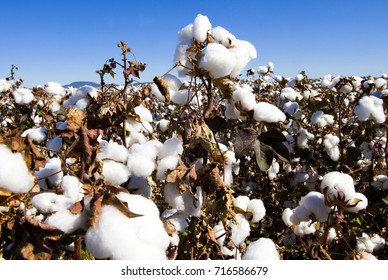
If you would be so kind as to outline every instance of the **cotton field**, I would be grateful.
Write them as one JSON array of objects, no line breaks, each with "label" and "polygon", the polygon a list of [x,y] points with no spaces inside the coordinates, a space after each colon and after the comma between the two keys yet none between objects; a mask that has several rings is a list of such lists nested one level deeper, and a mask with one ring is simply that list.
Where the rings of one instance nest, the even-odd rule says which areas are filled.
[{"label": "cotton field", "polygon": [[[114,259],[135,260],[222,259],[228,260],[351,259],[387,259],[388,184],[387,127],[388,77],[382,73],[381,77],[335,76],[329,75],[312,79],[303,70],[292,77],[281,76],[272,62],[246,70],[248,63],[257,57],[257,47],[220,26],[213,26],[208,16],[199,14],[193,21],[177,32],[177,45],[172,59],[173,69],[146,84],[134,84],[132,77],[138,78],[147,66],[140,62],[127,60],[126,54],[133,51],[123,41],[118,44],[124,63],[110,58],[98,72],[102,87],[65,88],[52,80],[29,89],[11,75],[0,80],[0,259]],[[105,84],[105,76],[123,72],[124,85]]]}]

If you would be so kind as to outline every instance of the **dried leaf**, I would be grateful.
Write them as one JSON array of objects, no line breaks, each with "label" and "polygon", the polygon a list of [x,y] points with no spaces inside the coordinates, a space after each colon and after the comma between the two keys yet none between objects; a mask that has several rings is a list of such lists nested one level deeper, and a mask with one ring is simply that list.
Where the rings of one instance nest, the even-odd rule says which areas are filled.
[{"label": "dried leaf", "polygon": [[139,217],[144,215],[134,213],[128,209],[128,206],[123,202],[119,199],[115,195],[111,193],[108,193],[104,195],[103,204],[106,205],[112,205],[128,218],[134,218]]},{"label": "dried leaf", "polygon": [[258,136],[257,131],[251,128],[243,128],[238,131],[236,135],[236,138],[233,144],[234,144],[234,149],[236,158],[240,158],[246,154],[252,149],[254,148],[254,145],[256,140]]},{"label": "dried leaf", "polygon": [[185,165],[181,159],[179,159],[179,161],[178,165],[175,170],[172,171],[168,173],[166,178],[166,182],[171,183],[183,180],[184,177],[186,176],[188,169]]},{"label": "dried leaf", "polygon": [[170,96],[169,87],[167,83],[163,78],[159,76],[155,76],[153,80],[153,81],[163,96],[165,97],[166,101],[170,101]]},{"label": "dried leaf", "polygon": [[69,208],[68,209],[72,214],[77,215],[75,214],[80,214],[83,210],[84,207],[83,206],[81,202],[77,202],[74,204]]},{"label": "dried leaf", "polygon": [[210,194],[214,193],[217,190],[226,188],[224,182],[220,173],[220,171],[216,163],[211,163],[201,167],[197,172],[198,179],[199,185],[201,185],[205,193]]},{"label": "dried leaf", "polygon": [[86,114],[84,111],[80,110],[76,110],[71,107],[70,107],[69,111],[67,114],[67,126],[66,130],[75,132],[79,130],[84,124]]},{"label": "dried leaf", "polygon": [[271,147],[275,152],[280,159],[286,162],[290,162],[291,160],[288,148],[282,143],[287,141],[287,140],[280,130],[276,128],[272,128],[267,131],[263,133],[259,136],[259,140],[263,143]]},{"label": "dried leaf", "polygon": [[256,161],[261,171],[266,172],[270,167],[273,161],[273,157],[274,157],[272,148],[269,146],[263,143],[258,140],[256,140],[253,145],[253,146],[255,153]]},{"label": "dried leaf", "polygon": [[210,154],[213,150],[217,150],[217,144],[214,137],[213,133],[206,124],[207,123],[203,123],[194,127],[194,131],[190,142],[190,147],[193,148],[198,145],[200,146]]},{"label": "dried leaf", "polygon": [[104,197],[104,195],[98,195],[94,197],[90,204],[91,212],[90,217],[89,215],[88,223],[90,227],[96,227],[97,224],[100,216],[102,212],[102,204]]}]

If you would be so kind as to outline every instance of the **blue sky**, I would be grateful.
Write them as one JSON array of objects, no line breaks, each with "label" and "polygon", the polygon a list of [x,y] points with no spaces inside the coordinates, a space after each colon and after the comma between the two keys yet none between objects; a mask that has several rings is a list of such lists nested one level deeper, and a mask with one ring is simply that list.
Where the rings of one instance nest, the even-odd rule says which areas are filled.
[{"label": "blue sky", "polygon": [[388,22],[388,1],[345,1],[337,0],[315,1],[249,1],[241,0],[207,1],[203,0],[169,1],[121,1],[117,0],[103,1],[45,1],[18,0],[1,2],[0,33],[0,78],[8,77],[11,64],[18,66],[17,77],[25,78],[25,85],[29,87],[51,81],[56,81],[62,84],[80,80],[89,80],[98,82],[98,75],[94,72],[101,67],[107,59],[114,57],[118,59],[120,52],[116,45],[121,39],[131,47],[138,61],[148,64],[147,69],[141,75],[140,81],[151,81],[154,76],[164,74],[172,65],[172,58],[178,41],[177,33],[180,29],[193,21],[198,13],[208,16],[213,26],[221,26],[227,29],[239,39],[250,41],[257,48],[258,58],[249,63],[248,68],[254,68],[272,61],[275,66],[275,75],[294,76],[304,69],[309,77],[319,77],[329,73],[336,75],[369,75],[378,76],[388,72],[388,38],[387,34]]}]

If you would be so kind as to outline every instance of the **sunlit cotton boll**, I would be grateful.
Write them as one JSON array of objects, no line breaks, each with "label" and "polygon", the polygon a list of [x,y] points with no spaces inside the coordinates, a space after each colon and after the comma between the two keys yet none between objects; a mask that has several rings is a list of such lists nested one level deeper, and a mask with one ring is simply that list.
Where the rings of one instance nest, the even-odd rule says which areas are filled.
[{"label": "sunlit cotton boll", "polygon": [[127,260],[165,260],[166,256],[165,252],[169,245],[170,241],[168,234],[167,234],[159,217],[159,212],[157,206],[150,200],[139,195],[133,195],[125,193],[120,193],[116,196],[128,205],[128,209],[132,212],[143,216],[132,218],[128,218],[112,205],[103,205],[100,217],[96,225],[89,228],[85,236],[85,240],[87,248],[97,259],[106,259],[104,258]]},{"label": "sunlit cotton boll", "polygon": [[231,229],[231,236],[233,244],[237,247],[241,245],[249,235],[250,233],[250,227],[249,223],[244,216],[245,215],[240,214],[236,214],[236,224],[231,221],[228,224]]},{"label": "sunlit cotton boll", "polygon": [[156,175],[157,179],[162,180],[166,179],[166,172],[169,170],[173,170],[177,167],[179,158],[175,155],[170,155],[172,156],[167,156],[163,158],[157,162],[157,171]]},{"label": "sunlit cotton boll", "polygon": [[241,74],[241,72],[247,65],[251,60],[256,58],[257,56],[256,48],[249,42],[244,40],[237,40],[237,41],[234,47],[230,49],[230,52],[234,55],[235,59],[235,63],[233,68],[230,74],[232,77],[236,77]]},{"label": "sunlit cotton boll", "polygon": [[233,202],[234,207],[241,209],[242,211],[246,211],[250,200],[248,196],[239,195],[241,196],[236,197],[236,198]]},{"label": "sunlit cotton boll", "polygon": [[39,186],[45,189],[46,189],[50,186],[47,185],[47,181],[51,187],[59,187],[61,181],[63,177],[63,173],[61,164],[61,160],[58,158],[52,158],[48,160],[47,160],[44,168],[39,167],[39,170],[35,172],[35,176],[38,178],[38,182]]},{"label": "sunlit cotton boll", "polygon": [[253,223],[257,223],[262,219],[263,219],[266,213],[266,209],[265,208],[262,200],[260,199],[251,199],[247,206],[247,212],[252,214],[252,218],[251,221]]},{"label": "sunlit cotton boll", "polygon": [[[193,45],[193,40],[187,40],[189,41],[184,41],[179,43],[176,48],[175,51],[173,59],[173,64],[180,62],[178,63],[184,66],[178,66],[177,68],[179,77],[184,77],[189,74],[189,72],[192,67],[191,63],[188,59],[189,56],[195,57],[195,53],[186,51],[191,47],[192,43]],[[152,92],[159,100],[164,101],[165,99],[161,93],[160,93],[155,84],[153,84],[152,88]]]},{"label": "sunlit cotton boll", "polygon": [[193,37],[197,42],[204,42],[207,38],[207,34],[211,32],[212,26],[207,16],[201,15],[203,14],[198,14],[195,19],[193,23],[192,29]]},{"label": "sunlit cotton boll", "polygon": [[[24,160],[21,154],[17,152],[13,153],[6,145],[0,143],[0,189],[4,189],[13,193],[25,193],[29,191],[33,186],[34,180],[34,176],[30,173]],[[14,173],[17,172],[17,174]]]},{"label": "sunlit cotton boll", "polygon": [[280,169],[280,166],[278,162],[277,161],[273,161],[273,162],[270,167],[267,171],[268,177],[271,181],[272,180],[276,178],[278,173]]},{"label": "sunlit cotton boll", "polygon": [[30,102],[34,100],[34,96],[30,90],[26,88],[20,88],[18,89],[11,94],[13,95],[15,102],[19,105],[26,105],[30,103]]},{"label": "sunlit cotton boll", "polygon": [[163,158],[167,156],[175,155],[179,155],[182,154],[183,150],[183,143],[176,135],[165,141],[160,149],[159,156],[159,158]]},{"label": "sunlit cotton boll", "polygon": [[303,236],[313,234],[316,232],[316,229],[314,225],[311,221],[303,221],[297,225],[296,226],[294,229],[294,234],[298,236]]},{"label": "sunlit cotton boll", "polygon": [[317,111],[313,113],[311,117],[311,122],[315,125],[321,128],[326,126],[328,125],[332,125],[334,122],[334,116],[328,114],[324,114],[324,112],[322,111]]},{"label": "sunlit cotton boll", "polygon": [[75,203],[76,202],[81,201],[84,195],[84,192],[82,188],[82,185],[78,178],[74,176],[67,175],[62,178],[61,187],[63,191],[63,195],[68,198]]},{"label": "sunlit cotton boll", "polygon": [[214,233],[214,236],[216,239],[217,244],[219,245],[221,249],[221,253],[225,256],[233,256],[235,253],[235,248],[232,250],[231,250],[224,246],[224,242],[226,237],[226,232],[224,227],[221,221],[212,229]]},{"label": "sunlit cotton boll", "polygon": [[236,41],[236,37],[227,30],[224,28],[220,26],[219,26],[212,28],[212,33],[211,33],[214,39],[217,43],[220,43],[226,47],[232,46]]},{"label": "sunlit cotton boll", "polygon": [[280,96],[280,100],[286,100],[284,99],[291,101],[302,100],[303,98],[303,96],[298,92],[297,91],[290,87],[287,87],[283,89],[282,88]]},{"label": "sunlit cotton boll", "polygon": [[133,194],[138,194],[148,198],[152,195],[152,190],[148,183],[147,179],[143,177],[139,177],[132,175],[134,176],[131,176],[129,181],[127,185],[127,189]]},{"label": "sunlit cotton boll", "polygon": [[327,173],[323,176],[320,187],[321,192],[325,195],[325,199],[332,202],[339,198],[344,202],[352,200],[355,196],[355,192],[353,179],[350,175],[336,171]]},{"label": "sunlit cotton boll", "polygon": [[53,226],[67,234],[70,234],[74,232],[79,229],[83,229],[86,230],[87,228],[87,224],[88,218],[86,212],[76,214],[72,214],[69,210],[64,210],[55,213],[49,216],[44,222],[45,223],[49,225]]},{"label": "sunlit cotton boll", "polygon": [[236,60],[235,58],[227,48],[221,44],[213,43],[209,43],[202,51],[203,57],[199,61],[199,67],[209,72],[210,78],[216,79],[230,75],[232,70],[235,66]]},{"label": "sunlit cotton boll", "polygon": [[279,260],[279,255],[274,242],[271,239],[262,237],[248,245],[246,251],[242,257],[242,260]]},{"label": "sunlit cotton boll", "polygon": [[245,111],[249,111],[253,110],[256,104],[256,100],[251,88],[247,86],[243,86],[241,87],[236,87],[236,88],[233,93],[233,98],[236,103],[240,102],[242,107]]},{"label": "sunlit cotton boll", "polygon": [[90,86],[83,86],[76,90],[70,97],[70,98],[64,101],[63,106],[68,109],[71,105],[74,109],[79,109],[83,110],[90,105],[90,100],[96,98],[97,98],[97,91],[94,87]]},{"label": "sunlit cotton boll", "polygon": [[[112,183],[120,185],[121,184],[127,181],[130,176],[130,171],[126,165],[112,160],[104,160],[103,165],[103,172],[102,172],[105,179],[106,180]],[[143,165],[143,161],[142,164],[138,163],[138,165]]]},{"label": "sunlit cotton boll", "polygon": [[191,100],[192,96],[191,91],[186,89],[182,89],[184,90],[175,91],[171,91],[170,93],[172,102],[178,105],[184,106],[185,105]]},{"label": "sunlit cotton boll", "polygon": [[161,119],[161,120],[157,122],[157,127],[160,131],[164,133],[165,132],[168,130],[170,123],[170,121],[165,119]]},{"label": "sunlit cotton boll", "polygon": [[11,82],[4,79],[0,79],[0,92],[5,92],[11,89],[12,88],[12,84]]},{"label": "sunlit cotton boll", "polygon": [[336,136],[329,134],[324,136],[323,144],[330,158],[334,161],[338,161],[340,156],[338,144],[339,144],[339,138]]},{"label": "sunlit cotton boll", "polygon": [[44,87],[44,91],[50,96],[56,97],[58,99],[62,97],[65,93],[65,90],[59,83],[55,82],[48,82]]},{"label": "sunlit cotton boll", "polygon": [[356,192],[354,195],[354,199],[348,202],[348,207],[345,208],[345,210],[351,212],[355,212],[355,213],[359,211],[367,208],[368,204],[368,200],[366,196],[364,194]]},{"label": "sunlit cotton boll", "polygon": [[128,150],[125,146],[121,145],[116,142],[109,142],[105,140],[99,140],[100,148],[103,152],[97,153],[97,158],[101,160],[108,159],[123,163],[126,163],[128,159]]},{"label": "sunlit cotton boll", "polygon": [[275,122],[283,122],[287,119],[285,115],[279,108],[272,104],[265,102],[260,102],[255,105],[254,109],[254,113],[253,117],[256,121],[261,122],[266,122],[270,123]]},{"label": "sunlit cotton boll", "polygon": [[299,204],[304,206],[309,211],[314,214],[315,219],[321,222],[323,222],[327,221],[328,217],[329,214],[331,210],[330,207],[326,206],[325,203],[324,199],[324,195],[320,193],[315,191],[310,191],[306,196],[302,197],[299,203]]},{"label": "sunlit cotton boll", "polygon": [[182,195],[177,186],[177,183],[168,183],[166,184],[165,184],[163,189],[164,191],[164,198],[165,202],[169,204],[171,207],[179,211],[184,211],[185,209],[185,203]]},{"label": "sunlit cotton boll", "polygon": [[47,136],[47,129],[43,127],[38,127],[40,128],[31,128],[24,131],[21,135],[23,137],[27,137],[27,135],[29,135],[32,141],[39,144],[46,140]]},{"label": "sunlit cotton boll", "polygon": [[360,99],[360,100],[354,111],[355,113],[361,121],[366,121],[370,119],[372,119],[377,123],[384,123],[386,118],[384,111],[383,104],[383,100],[377,97],[373,96],[365,96]]},{"label": "sunlit cotton boll", "polygon": [[31,200],[32,205],[42,213],[46,214],[50,213],[54,213],[60,211],[66,210],[67,209],[74,204],[73,200],[63,195],[59,195],[54,193],[49,192],[46,192],[35,195]]},{"label": "sunlit cotton boll", "polygon": [[151,112],[148,109],[141,105],[134,107],[134,109],[135,113],[140,117],[140,121],[143,122],[152,122],[153,120]]},{"label": "sunlit cotton boll", "polygon": [[179,31],[177,35],[178,35],[178,39],[182,42],[182,41],[186,41],[192,39],[193,39],[193,24],[188,24]]}]

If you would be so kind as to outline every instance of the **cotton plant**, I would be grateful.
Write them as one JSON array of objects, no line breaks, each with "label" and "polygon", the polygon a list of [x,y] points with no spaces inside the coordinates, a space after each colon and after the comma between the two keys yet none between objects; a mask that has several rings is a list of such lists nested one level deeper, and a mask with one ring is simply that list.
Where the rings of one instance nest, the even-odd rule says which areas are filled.
[{"label": "cotton plant", "polygon": [[358,253],[364,253],[362,252],[372,253],[381,249],[385,247],[386,246],[386,242],[384,238],[377,234],[369,235],[367,233],[363,232],[361,236],[357,238],[357,242],[356,249]]},{"label": "cotton plant", "polygon": [[363,96],[359,101],[358,105],[355,107],[354,111],[358,118],[362,121],[373,120],[377,123],[384,123],[386,119],[386,116],[384,112],[383,104],[383,100],[380,98],[373,96]]},{"label": "cotton plant", "polygon": [[12,94],[16,104],[21,105],[27,105],[34,100],[35,97],[34,96],[30,89],[24,88],[17,88]]}]

